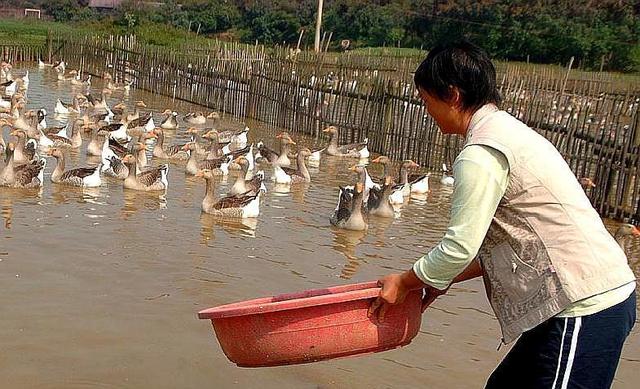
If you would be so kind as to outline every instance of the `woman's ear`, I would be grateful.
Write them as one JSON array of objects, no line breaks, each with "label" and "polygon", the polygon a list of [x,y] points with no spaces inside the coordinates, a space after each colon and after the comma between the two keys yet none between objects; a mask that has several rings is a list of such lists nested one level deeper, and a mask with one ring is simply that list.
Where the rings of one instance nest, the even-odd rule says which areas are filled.
[{"label": "woman's ear", "polygon": [[462,107],[462,96],[460,91],[457,87],[453,86],[449,86],[450,90],[449,97],[450,95],[449,102],[450,106],[453,108],[461,109]]}]

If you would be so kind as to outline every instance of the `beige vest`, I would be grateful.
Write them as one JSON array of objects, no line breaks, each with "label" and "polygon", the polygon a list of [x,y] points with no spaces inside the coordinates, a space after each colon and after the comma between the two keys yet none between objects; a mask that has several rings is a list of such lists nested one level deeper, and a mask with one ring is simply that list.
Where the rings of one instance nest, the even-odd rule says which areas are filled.
[{"label": "beige vest", "polygon": [[517,119],[491,105],[486,105],[473,115],[465,146],[479,144],[491,147],[503,153],[509,163],[509,177],[506,192],[499,205],[479,253],[488,297],[501,326],[505,344],[515,340],[521,333],[534,327],[561,312],[572,303],[626,284],[634,280],[634,275],[627,263],[626,255],[604,226],[566,162],[551,143]]}]

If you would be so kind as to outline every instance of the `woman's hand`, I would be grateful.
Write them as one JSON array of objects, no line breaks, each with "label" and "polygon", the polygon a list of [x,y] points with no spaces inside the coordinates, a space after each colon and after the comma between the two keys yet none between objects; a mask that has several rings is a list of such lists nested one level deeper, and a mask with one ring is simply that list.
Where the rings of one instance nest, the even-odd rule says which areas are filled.
[{"label": "woman's hand", "polygon": [[387,310],[389,306],[399,304],[403,302],[409,292],[426,287],[426,285],[414,274],[413,269],[401,274],[391,274],[379,280],[378,284],[381,288],[380,294],[372,304],[369,309],[368,316],[371,317],[377,314],[378,321],[383,322]]}]

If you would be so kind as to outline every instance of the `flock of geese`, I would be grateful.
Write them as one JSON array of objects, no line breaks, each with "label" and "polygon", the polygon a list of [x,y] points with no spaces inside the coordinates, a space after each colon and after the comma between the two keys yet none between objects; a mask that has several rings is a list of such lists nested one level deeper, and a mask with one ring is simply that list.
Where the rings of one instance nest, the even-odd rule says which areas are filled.
[{"label": "flock of geese", "polygon": [[[277,151],[270,148],[262,141],[251,145],[248,140],[249,127],[239,130],[216,130],[220,117],[218,113],[194,112],[180,115],[190,141],[185,143],[169,145],[165,142],[166,133],[180,131],[177,111],[164,110],[162,122],[157,126],[144,101],[135,101],[131,107],[122,101],[110,108],[106,97],[116,90],[129,91],[130,84],[114,84],[109,73],[103,74],[104,86],[99,98],[91,94],[91,76],[81,77],[80,72],[66,69],[66,63],[39,64],[42,71],[56,71],[58,80],[72,85],[71,101],[67,103],[58,99],[52,109],[57,118],[66,119],[66,126],[47,126],[48,108],[27,109],[28,71],[20,77],[13,77],[11,65],[3,61],[0,66],[4,96],[0,97],[0,129],[10,128],[10,138],[6,142],[0,130],[0,153],[4,153],[4,165],[0,170],[0,186],[10,188],[41,188],[44,184],[44,169],[48,162],[56,164],[49,180],[55,184],[82,187],[100,187],[105,176],[119,180],[126,190],[165,192],[169,185],[168,175],[169,162],[180,162],[185,174],[203,178],[207,184],[201,206],[204,213],[231,218],[256,218],[260,213],[260,196],[266,192],[264,168],[272,167],[271,181],[281,185],[295,185],[312,181],[308,166],[319,166],[321,158],[349,158],[355,161],[351,169],[358,177],[352,186],[339,187],[338,203],[329,220],[333,226],[351,230],[367,230],[369,215],[393,218],[395,214],[394,205],[403,204],[412,193],[424,194],[429,192],[429,174],[411,174],[419,165],[409,160],[401,162],[398,178],[394,175],[392,161],[384,155],[371,160],[384,166],[384,177],[376,183],[369,174],[365,165],[370,156],[367,139],[358,143],[339,145],[339,128],[330,126],[322,130],[330,139],[324,148],[313,151],[307,148],[292,149],[297,144],[288,132],[276,135]],[[220,198],[216,194],[216,182],[219,177],[228,175],[232,171],[238,172],[229,192]],[[89,166],[67,167],[67,152],[71,150],[85,151]],[[453,178],[445,172],[441,183],[452,186]],[[146,157],[149,149],[152,159]]]},{"label": "flock of geese", "polygon": [[[414,194],[429,193],[429,174],[412,174],[420,166],[411,160],[400,161],[399,174],[394,174],[394,163],[387,156],[379,156],[370,162],[383,165],[383,177],[376,182],[368,173],[366,165],[370,156],[367,139],[358,143],[339,145],[339,128],[330,126],[322,130],[330,139],[324,148],[313,151],[304,147],[292,152],[296,143],[288,132],[276,135],[277,150],[270,149],[262,140],[255,145],[248,142],[249,127],[239,130],[219,130],[215,128],[220,118],[218,113],[191,112],[181,116],[191,141],[181,144],[165,145],[165,133],[180,131],[177,111],[165,110],[159,127],[155,125],[151,112],[145,112],[146,104],[137,100],[131,108],[122,101],[110,108],[105,98],[116,90],[129,91],[130,84],[114,84],[109,73],[103,74],[104,84],[100,99],[90,93],[91,75],[81,79],[79,71],[66,71],[66,63],[48,64],[39,63],[42,69],[50,68],[57,71],[57,79],[85,89],[86,93],[72,92],[71,102],[56,101],[53,110],[57,117],[66,118],[67,125],[59,127],[47,126],[47,108],[26,109],[29,84],[29,71],[20,77],[13,77],[11,64],[2,61],[0,65],[0,85],[4,92],[0,99],[0,153],[4,154],[4,165],[0,171],[0,187],[15,188],[41,188],[45,182],[43,173],[49,157],[54,160],[55,167],[50,177],[51,183],[81,187],[97,187],[102,185],[104,175],[120,181],[126,190],[165,192],[169,185],[167,175],[170,162],[180,162],[185,174],[203,178],[207,184],[201,207],[205,213],[228,218],[254,218],[259,216],[261,195],[266,192],[264,167],[272,167],[271,181],[283,185],[295,185],[312,181],[308,166],[318,167],[322,158],[348,158],[354,161],[350,169],[357,177],[353,185],[339,187],[338,202],[330,217],[330,223],[337,228],[360,231],[368,229],[368,215],[386,218],[395,218],[397,206],[404,203]],[[66,152],[73,149],[80,150],[86,142],[84,150],[91,165],[67,169]],[[219,177],[227,175],[236,170],[235,180],[228,193],[221,197],[216,195],[216,182]],[[637,227],[624,224],[616,234],[616,238],[640,233]],[[452,186],[455,181],[444,164],[441,185]],[[7,126],[11,129],[9,142],[5,141],[2,130]],[[152,161],[146,156],[150,146]]]}]

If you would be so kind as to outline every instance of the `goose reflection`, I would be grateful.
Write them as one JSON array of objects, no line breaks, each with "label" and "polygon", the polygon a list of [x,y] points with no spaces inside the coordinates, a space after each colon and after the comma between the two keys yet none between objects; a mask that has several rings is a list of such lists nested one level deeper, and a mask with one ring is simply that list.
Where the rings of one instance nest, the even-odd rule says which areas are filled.
[{"label": "goose reflection", "polygon": [[258,222],[258,218],[248,218],[234,219],[222,218],[218,216],[209,214],[203,212],[200,217],[201,229],[201,239],[200,243],[206,245],[211,240],[215,238],[215,226],[219,226],[224,231],[230,235],[255,238],[256,231]]},{"label": "goose reflection", "polygon": [[101,194],[100,187],[87,188],[85,187],[78,187],[63,185],[56,185],[52,185],[52,190],[51,197],[56,204],[67,204],[71,202],[84,203],[103,204],[105,203],[100,202]]},{"label": "goose reflection", "polygon": [[346,257],[347,261],[341,272],[340,277],[344,279],[351,279],[359,267],[362,260],[356,256],[356,248],[364,239],[366,235],[366,231],[355,231],[333,228],[331,228],[334,235],[333,244],[333,249],[341,253]]},{"label": "goose reflection", "polygon": [[8,230],[11,229],[12,220],[13,214],[13,203],[12,199],[8,198],[3,198],[1,204],[1,213],[4,223],[4,228]]},{"label": "goose reflection", "polygon": [[123,194],[123,200],[124,198],[123,206],[121,210],[121,216],[123,219],[127,219],[137,213],[142,208],[149,210],[159,210],[167,208],[167,201],[165,193],[160,194],[149,192],[144,192],[124,189]]}]

